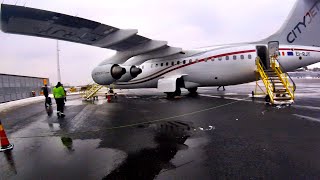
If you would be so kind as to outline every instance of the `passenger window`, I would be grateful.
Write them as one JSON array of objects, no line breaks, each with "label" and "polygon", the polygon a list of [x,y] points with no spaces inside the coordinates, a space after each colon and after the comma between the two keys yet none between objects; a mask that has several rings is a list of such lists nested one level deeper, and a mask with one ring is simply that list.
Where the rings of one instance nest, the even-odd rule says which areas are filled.
[{"label": "passenger window", "polygon": [[170,65],[168,64],[170,63],[166,62],[166,66]]},{"label": "passenger window", "polygon": [[212,58],[211,61],[214,61],[216,59]]},{"label": "passenger window", "polygon": [[183,64],[187,63],[186,62],[186,60],[183,60]]},{"label": "passenger window", "polygon": [[171,65],[174,66],[174,62],[172,62]]},{"label": "passenger window", "polygon": [[221,61],[222,59],[222,57],[218,57],[218,60]]},{"label": "passenger window", "polygon": [[192,63],[192,59],[191,60],[190,58],[189,63]]},{"label": "passenger window", "polygon": [[241,55],[240,58],[243,59],[244,59],[244,55]]},{"label": "passenger window", "polygon": [[156,67],[158,67],[158,64],[156,64]]},{"label": "passenger window", "polygon": [[248,59],[251,59],[252,57],[250,53],[248,56]]},{"label": "passenger window", "polygon": [[229,56],[226,56],[226,60],[229,60]]},{"label": "passenger window", "polygon": [[163,63],[161,63],[161,66],[163,66]]},{"label": "passenger window", "polygon": [[178,66],[180,63],[180,61],[177,61]]},{"label": "passenger window", "polygon": [[236,60],[237,58],[237,56],[235,54],[233,57],[233,60]]}]

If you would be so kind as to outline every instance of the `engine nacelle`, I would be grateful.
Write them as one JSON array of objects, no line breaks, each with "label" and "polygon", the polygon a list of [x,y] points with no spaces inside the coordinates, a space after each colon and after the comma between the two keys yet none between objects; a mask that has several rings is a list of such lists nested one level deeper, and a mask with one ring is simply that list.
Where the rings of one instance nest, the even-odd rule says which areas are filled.
[{"label": "engine nacelle", "polygon": [[125,74],[126,74],[126,69],[116,64],[109,64],[105,65],[99,66],[93,69],[92,73],[92,77],[94,81],[98,84],[103,85],[109,85],[115,81],[119,79]]},{"label": "engine nacelle", "polygon": [[124,66],[122,67],[126,69],[126,73],[117,81],[119,82],[126,82],[136,77],[141,73],[142,73],[142,69],[135,66]]}]

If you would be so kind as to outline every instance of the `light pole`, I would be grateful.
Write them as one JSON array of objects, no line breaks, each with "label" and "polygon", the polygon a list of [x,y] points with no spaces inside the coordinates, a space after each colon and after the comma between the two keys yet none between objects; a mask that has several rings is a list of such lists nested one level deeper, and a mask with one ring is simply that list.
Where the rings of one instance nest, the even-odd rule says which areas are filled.
[{"label": "light pole", "polygon": [[61,82],[61,75],[60,70],[59,55],[59,50],[60,52],[59,48],[59,44],[57,39],[57,70],[58,78],[58,82]]}]

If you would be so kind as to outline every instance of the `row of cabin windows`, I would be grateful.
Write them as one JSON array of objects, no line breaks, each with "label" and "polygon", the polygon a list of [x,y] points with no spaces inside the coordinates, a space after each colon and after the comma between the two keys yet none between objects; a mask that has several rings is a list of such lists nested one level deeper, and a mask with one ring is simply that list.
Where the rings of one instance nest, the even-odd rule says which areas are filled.
[{"label": "row of cabin windows", "polygon": [[[154,64],[151,64],[151,68],[156,67],[162,66],[166,65],[164,66],[169,66],[169,62],[165,62],[167,63],[156,63],[154,67]],[[225,60],[230,60],[232,58],[233,60],[237,60],[237,56],[235,55],[231,56],[233,57],[229,56],[225,56]],[[206,62],[209,60],[213,61],[216,59],[214,58],[206,58],[205,61]],[[248,59],[252,59],[252,55],[250,53],[248,56]],[[188,62],[185,60],[184,59],[181,63],[184,64],[185,64]],[[170,66],[174,66],[175,64],[175,63],[173,60],[170,64],[172,65]],[[244,55],[240,55],[240,59],[244,59]],[[176,64],[177,66],[178,64],[179,66],[180,62],[181,61],[177,61]],[[222,57],[218,57],[218,60],[221,61],[222,59]],[[189,61],[189,63],[192,63],[193,62],[191,58]],[[199,61],[196,58],[195,62]],[[145,66],[140,67],[143,69],[144,67]]]}]

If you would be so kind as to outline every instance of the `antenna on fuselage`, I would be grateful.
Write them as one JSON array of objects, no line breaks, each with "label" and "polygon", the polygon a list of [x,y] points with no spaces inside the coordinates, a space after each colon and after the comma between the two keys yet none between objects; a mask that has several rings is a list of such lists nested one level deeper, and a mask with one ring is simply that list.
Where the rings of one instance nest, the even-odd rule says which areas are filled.
[{"label": "antenna on fuselage", "polygon": [[19,0],[17,0],[15,4],[16,6]]},{"label": "antenna on fuselage", "polygon": [[27,0],[26,0],[23,6],[25,7],[25,6],[27,2]]}]

